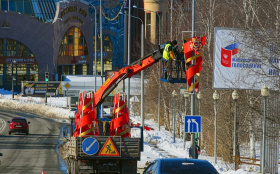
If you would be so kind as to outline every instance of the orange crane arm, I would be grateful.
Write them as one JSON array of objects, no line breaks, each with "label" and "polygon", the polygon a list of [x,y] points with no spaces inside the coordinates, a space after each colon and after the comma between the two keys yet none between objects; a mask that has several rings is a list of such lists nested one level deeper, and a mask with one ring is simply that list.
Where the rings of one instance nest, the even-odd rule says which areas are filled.
[{"label": "orange crane arm", "polygon": [[144,57],[137,61],[127,66],[120,69],[120,70],[113,73],[110,78],[108,78],[96,92],[94,95],[95,95],[94,100],[94,106],[98,109],[100,105],[104,102],[105,98],[114,90],[121,81],[132,76],[149,67],[159,61],[162,57],[161,52],[157,51],[153,53]]}]

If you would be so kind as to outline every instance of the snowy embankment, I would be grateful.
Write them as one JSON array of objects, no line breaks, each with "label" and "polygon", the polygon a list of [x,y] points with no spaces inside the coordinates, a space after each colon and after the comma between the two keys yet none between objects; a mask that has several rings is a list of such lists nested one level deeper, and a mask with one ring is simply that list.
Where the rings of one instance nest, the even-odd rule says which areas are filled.
[{"label": "snowy embankment", "polygon": [[9,110],[22,111],[35,114],[41,116],[51,118],[58,118],[69,119],[69,116],[73,116],[73,114],[70,110],[66,108],[62,108],[56,107],[53,105],[45,105],[41,103],[36,102],[36,100],[30,101],[24,101],[19,98],[18,100],[4,99],[0,99],[0,108],[8,109]]}]

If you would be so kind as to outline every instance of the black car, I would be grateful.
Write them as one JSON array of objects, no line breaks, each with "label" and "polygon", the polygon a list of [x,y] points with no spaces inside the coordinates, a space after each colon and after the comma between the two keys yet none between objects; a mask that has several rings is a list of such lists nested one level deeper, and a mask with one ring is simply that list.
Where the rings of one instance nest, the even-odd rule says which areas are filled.
[{"label": "black car", "polygon": [[212,164],[205,160],[194,159],[184,158],[164,158],[160,159],[160,158],[151,162],[148,167],[144,170],[143,174],[218,174],[217,170],[216,170]]}]

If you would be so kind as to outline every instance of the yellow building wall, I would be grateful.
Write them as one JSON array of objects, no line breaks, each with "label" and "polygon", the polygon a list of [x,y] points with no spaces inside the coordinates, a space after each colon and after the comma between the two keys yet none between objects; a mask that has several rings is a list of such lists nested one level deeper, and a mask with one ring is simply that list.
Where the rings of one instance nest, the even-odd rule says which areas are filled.
[{"label": "yellow building wall", "polygon": [[[148,13],[148,9],[149,10],[153,12],[151,12],[151,31],[150,36],[147,36],[147,24],[146,26],[147,19],[147,15],[145,13],[145,38],[150,38],[150,42],[154,44],[158,44],[159,43],[158,39],[156,35],[157,31],[156,30],[156,20],[158,17],[159,16],[155,13],[154,12],[157,12],[161,17],[161,22],[160,20],[161,26],[160,30],[161,38],[162,38],[163,35],[167,33],[166,32],[167,26],[166,28],[167,18],[166,20],[168,9],[168,1],[166,0],[144,0],[144,9],[146,9]],[[161,39],[161,44],[165,42]],[[165,25],[162,24],[165,23]]]}]

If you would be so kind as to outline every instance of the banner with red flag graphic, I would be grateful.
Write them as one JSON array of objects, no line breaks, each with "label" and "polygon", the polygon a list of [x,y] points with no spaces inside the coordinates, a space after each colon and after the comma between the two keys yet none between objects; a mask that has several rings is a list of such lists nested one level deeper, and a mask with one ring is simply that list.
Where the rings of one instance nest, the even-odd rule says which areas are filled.
[{"label": "banner with red flag graphic", "polygon": [[82,137],[86,135],[99,135],[98,128],[98,122],[95,111],[94,100],[94,92],[86,93],[84,91],[80,93],[79,103],[77,107],[77,111],[75,121],[75,129],[74,136],[77,137]]},{"label": "banner with red flag graphic", "polygon": [[[200,72],[202,68],[203,61],[202,58],[203,52],[202,50],[205,44],[206,39],[206,35],[202,37],[198,37],[196,36],[192,38],[187,42],[183,45],[184,51],[185,56],[187,65],[191,65],[192,60],[193,62],[192,66],[187,66],[186,75],[187,82],[189,87],[188,92],[190,92],[194,87],[195,89],[195,91],[198,92],[200,77]],[[198,78],[192,85],[192,79],[193,79],[196,74],[198,77]]]},{"label": "banner with red flag graphic", "polygon": [[126,95],[120,96],[120,93],[116,93],[118,94],[115,94],[113,104],[114,109],[113,112],[113,118],[111,122],[110,129],[110,136],[114,136],[129,137],[131,136],[130,131],[129,119],[129,115],[127,106]]}]

